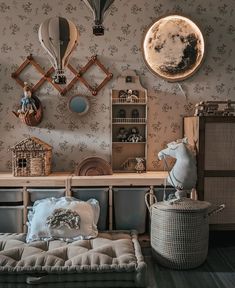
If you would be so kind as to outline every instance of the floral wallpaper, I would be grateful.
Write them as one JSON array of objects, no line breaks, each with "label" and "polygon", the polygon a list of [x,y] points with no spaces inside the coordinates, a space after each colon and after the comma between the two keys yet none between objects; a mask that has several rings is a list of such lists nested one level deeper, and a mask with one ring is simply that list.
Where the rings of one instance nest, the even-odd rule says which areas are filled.
[{"label": "floral wallpaper", "polygon": [[[169,142],[182,136],[182,117],[186,115],[193,115],[195,103],[204,100],[222,100],[230,98],[235,101],[235,25],[234,21],[235,13],[235,0],[181,0],[151,0],[115,0],[104,20],[105,35],[97,37],[92,34],[93,17],[90,11],[81,0],[40,0],[36,1],[16,0],[0,1],[0,103],[0,171],[11,171],[11,154],[9,148],[26,136],[36,136],[53,146],[53,171],[73,171],[74,165],[86,157],[95,155],[111,161],[111,123],[110,114],[111,108],[110,93],[116,77],[127,69],[134,69],[140,77],[143,85],[148,91],[148,153],[147,166],[148,170],[159,170],[163,168],[157,159],[157,153]],[[46,83],[35,93],[40,99],[44,108],[43,121],[36,127],[27,127],[13,115],[12,110],[16,110],[22,94],[22,89],[10,76],[31,52],[35,59],[47,70],[51,65],[48,60],[47,54],[40,44],[38,38],[38,29],[41,22],[52,16],[60,16],[68,18],[76,24],[80,32],[79,44],[72,56],[70,61],[78,68],[84,65],[92,55],[97,54],[99,59],[114,75],[113,79],[101,90],[97,96],[93,96],[79,81],[65,96],[61,96],[50,83]],[[201,29],[206,41],[206,53],[204,61],[197,73],[191,77],[179,83],[170,83],[150,73],[144,63],[141,48],[143,37],[148,26],[161,16],[175,13],[184,15],[193,20]],[[67,105],[68,98],[77,94],[87,95],[91,107],[89,113],[82,117],[70,113]],[[104,76],[97,67],[91,69],[86,75],[86,79],[94,84],[100,83]],[[29,68],[21,74],[21,78],[30,83],[34,83],[40,78],[33,68]],[[68,79],[71,75],[67,72]]]}]

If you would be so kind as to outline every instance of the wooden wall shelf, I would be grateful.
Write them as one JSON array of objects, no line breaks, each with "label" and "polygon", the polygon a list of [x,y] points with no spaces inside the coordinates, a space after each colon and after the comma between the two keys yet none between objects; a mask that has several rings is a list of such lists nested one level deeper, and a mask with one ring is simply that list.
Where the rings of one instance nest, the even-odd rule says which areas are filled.
[{"label": "wooden wall shelf", "polygon": [[163,185],[164,181],[167,177],[167,172],[163,171],[151,171],[153,172],[140,173],[142,174],[134,173],[115,173],[112,175],[90,176],[75,176],[74,174],[67,172],[59,172],[53,173],[48,176],[36,177],[15,177],[9,173],[0,173],[0,187],[65,187],[69,190],[71,186],[136,186],[152,186]]},{"label": "wooden wall shelf", "polygon": [[[113,171],[117,172],[121,171],[127,173],[134,172],[139,168],[137,164],[137,158],[142,160],[141,169],[146,171],[147,159],[147,112],[148,114],[147,105],[147,90],[141,85],[140,78],[135,71],[128,70],[123,73],[124,74],[119,76],[111,92],[112,110],[112,165]],[[135,144],[131,146],[126,146],[122,143]],[[130,166],[125,164],[131,162]],[[130,162],[129,159],[133,159]]]},{"label": "wooden wall shelf", "polygon": [[[47,81],[52,84],[55,89],[62,95],[65,95],[78,81],[84,84],[92,94],[92,95],[96,96],[98,93],[107,83],[113,76],[113,74],[109,72],[107,68],[105,68],[103,64],[98,60],[97,55],[93,55],[89,60],[87,64],[78,71],[70,64],[68,64],[67,69],[74,74],[74,77],[65,87],[60,85],[53,82],[52,74],[54,73],[55,69],[52,67],[46,71],[37,63],[31,53],[26,59],[12,75],[12,76],[23,89],[24,85],[24,81],[20,77],[21,72],[31,65],[35,68],[37,72],[41,75],[41,79],[37,83],[32,86],[32,92],[34,92],[41,87],[43,83]],[[99,85],[95,87],[89,84],[89,82],[82,76],[94,65],[98,66],[103,72],[107,76],[103,80]]]}]

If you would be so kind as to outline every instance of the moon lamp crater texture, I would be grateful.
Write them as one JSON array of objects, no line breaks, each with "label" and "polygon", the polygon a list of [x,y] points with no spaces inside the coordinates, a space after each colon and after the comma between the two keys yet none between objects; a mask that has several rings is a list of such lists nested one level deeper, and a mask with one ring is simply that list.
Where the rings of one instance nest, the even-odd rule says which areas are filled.
[{"label": "moon lamp crater texture", "polygon": [[173,15],[162,18],[153,24],[146,33],[143,44],[143,50],[145,62],[152,72],[170,81],[175,81],[182,80],[193,74],[201,63],[204,53],[204,42],[203,37],[198,27],[190,20],[181,16]]}]

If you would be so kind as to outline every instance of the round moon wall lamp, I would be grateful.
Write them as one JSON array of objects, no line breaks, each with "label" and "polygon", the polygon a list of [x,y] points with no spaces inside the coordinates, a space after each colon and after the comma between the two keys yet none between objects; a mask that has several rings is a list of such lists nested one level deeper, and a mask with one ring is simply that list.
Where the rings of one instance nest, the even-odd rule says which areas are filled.
[{"label": "round moon wall lamp", "polygon": [[203,36],[197,25],[189,19],[185,17],[177,15],[171,15],[166,17],[161,18],[151,25],[144,36],[143,45],[143,55],[145,63],[152,73],[165,79],[171,82],[183,80],[194,74],[197,70],[202,62],[204,55],[205,45]]}]

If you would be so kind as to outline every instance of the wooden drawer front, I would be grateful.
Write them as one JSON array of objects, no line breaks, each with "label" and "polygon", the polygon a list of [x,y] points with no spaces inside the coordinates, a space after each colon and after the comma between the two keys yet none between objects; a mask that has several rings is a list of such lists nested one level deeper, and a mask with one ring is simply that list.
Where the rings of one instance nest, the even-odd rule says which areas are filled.
[{"label": "wooden drawer front", "polygon": [[93,198],[99,201],[100,209],[100,213],[99,220],[97,225],[99,230],[106,230],[108,229],[107,225],[108,215],[108,188],[103,187],[93,188],[75,188],[71,187],[72,197],[79,199],[83,201],[87,201],[88,199]]},{"label": "wooden drawer front", "polygon": [[48,188],[30,188],[26,190],[29,192],[29,198],[32,203],[38,200],[40,200],[46,198],[55,197],[57,198],[65,196],[65,189],[63,188],[54,188],[56,189]]},{"label": "wooden drawer front", "polygon": [[132,229],[137,230],[140,234],[145,232],[146,226],[145,228],[146,216],[146,207],[144,199],[145,195],[149,190],[149,188],[142,187],[140,188],[136,187],[128,188],[113,188],[114,205],[115,225],[115,229],[120,230],[128,230]]},{"label": "wooden drawer front", "polygon": [[19,233],[23,232],[23,207],[19,206],[12,207],[8,206],[10,207],[3,206],[5,207],[0,207],[0,233]]},{"label": "wooden drawer front", "polygon": [[158,202],[161,201],[165,200],[164,199],[164,191],[165,193],[165,199],[168,199],[169,195],[175,193],[176,189],[172,187],[168,187],[164,188],[160,187],[154,187],[154,194],[156,197]]},{"label": "wooden drawer front", "polygon": [[209,202],[214,205],[219,205],[225,203],[226,207],[223,211],[212,216],[210,216],[210,224],[224,224],[229,223],[227,224],[235,223],[235,177],[206,177],[204,185],[204,200]]},{"label": "wooden drawer front", "polygon": [[206,123],[205,126],[205,170],[235,170],[235,123]]},{"label": "wooden drawer front", "polygon": [[21,188],[0,188],[0,202],[3,203],[9,203],[22,202],[23,200],[23,189]]}]

